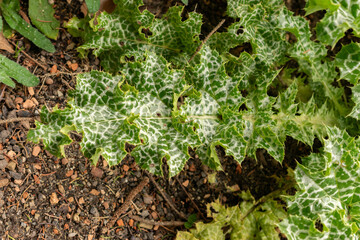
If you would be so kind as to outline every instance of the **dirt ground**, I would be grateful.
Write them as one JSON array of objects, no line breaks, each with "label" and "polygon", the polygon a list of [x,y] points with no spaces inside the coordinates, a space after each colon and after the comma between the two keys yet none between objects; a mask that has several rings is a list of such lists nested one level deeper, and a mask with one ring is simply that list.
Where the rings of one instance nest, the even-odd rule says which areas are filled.
[{"label": "dirt ground", "polygon": [[[129,210],[116,222],[114,228],[107,232],[102,232],[103,228],[118,208],[122,205],[129,194],[148,174],[139,168],[131,157],[124,159],[120,165],[110,168],[105,161],[100,160],[97,166],[91,166],[88,160],[83,157],[79,149],[80,135],[73,133],[74,143],[66,148],[66,158],[58,159],[43,149],[41,144],[35,145],[26,141],[26,136],[29,129],[35,127],[33,121],[25,121],[4,124],[0,125],[0,236],[4,239],[125,239],[133,240],[148,239],[174,239],[177,231],[186,229],[182,226],[155,226],[134,219],[133,215],[139,218],[158,222],[175,221],[185,221],[181,216],[195,214],[199,220],[207,221],[205,214],[206,204],[219,198],[223,204],[234,205],[239,203],[238,192],[249,189],[257,199],[275,190],[278,186],[277,181],[286,177],[288,166],[294,168],[300,157],[309,153],[310,148],[291,139],[286,141],[286,157],[282,166],[262,150],[257,151],[260,161],[248,158],[240,165],[231,158],[225,156],[223,150],[219,147],[218,152],[221,157],[224,171],[215,173],[195,158],[190,159],[184,169],[177,177],[170,179],[154,177],[155,181],[168,196],[177,211],[172,208],[151,180],[132,201]],[[32,117],[39,120],[39,114],[41,107],[45,106],[51,109],[56,105],[65,107],[68,91],[75,88],[75,74],[101,68],[98,60],[91,55],[86,59],[80,59],[75,48],[81,44],[80,39],[72,37],[65,28],[61,27],[58,40],[54,43],[57,50],[53,55],[37,48],[20,35],[16,34],[8,41],[23,48],[16,59],[4,51],[0,52],[24,66],[40,78],[41,82],[37,87],[29,88],[19,85],[14,89],[0,85],[0,119],[4,120],[16,117]],[[202,30],[205,35],[219,22],[226,7],[226,2],[218,0],[210,1],[191,1],[185,11],[195,10],[204,14],[204,26]],[[83,17],[82,8],[83,0],[55,1],[56,17],[60,20],[62,25],[73,16]],[[160,16],[170,6],[178,3],[174,1],[148,0],[144,6]],[[296,10],[304,7],[301,2],[289,1],[288,6]],[[27,1],[21,1],[23,11],[27,13]],[[235,192],[228,191],[230,185]]]}]

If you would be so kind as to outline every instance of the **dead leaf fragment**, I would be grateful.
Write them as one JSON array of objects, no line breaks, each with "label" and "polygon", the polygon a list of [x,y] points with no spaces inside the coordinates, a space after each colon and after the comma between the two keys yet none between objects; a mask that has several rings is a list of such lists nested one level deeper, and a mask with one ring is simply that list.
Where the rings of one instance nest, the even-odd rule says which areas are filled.
[{"label": "dead leaf fragment", "polygon": [[12,54],[15,52],[13,48],[9,43],[5,37],[4,38],[2,31],[0,34],[0,49],[4,50]]},{"label": "dead leaf fragment", "polygon": [[64,230],[65,230],[69,229],[69,225],[67,224],[68,223],[64,224]]},{"label": "dead leaf fragment", "polygon": [[191,163],[189,167],[189,171],[193,172],[196,171],[196,167],[194,163]]},{"label": "dead leaf fragment", "polygon": [[[23,102],[23,98],[19,97],[16,97],[14,101],[16,104],[22,104]],[[1,43],[0,42],[0,44],[1,44]]]},{"label": "dead leaf fragment", "polygon": [[185,188],[186,187],[189,185],[189,180],[184,181],[182,184]]},{"label": "dead leaf fragment", "polygon": [[120,219],[117,221],[117,225],[120,227],[123,227],[124,225],[124,223],[122,219]]},{"label": "dead leaf fragment", "polygon": [[66,174],[65,176],[68,177],[72,176],[74,172],[74,170],[69,170]]},{"label": "dead leaf fragment", "polygon": [[53,65],[51,68],[50,73],[53,74],[57,72],[57,65]]},{"label": "dead leaf fragment", "polygon": [[35,183],[38,184],[40,184],[40,179],[37,175],[33,175]]},{"label": "dead leaf fragment", "polygon": [[123,165],[123,169],[126,173],[129,169],[129,166],[127,165]]},{"label": "dead leaf fragment", "polygon": [[23,108],[28,109],[30,109],[34,107],[35,106],[34,102],[29,99],[27,99],[23,104]]},{"label": "dead leaf fragment", "polygon": [[85,202],[83,197],[82,197],[78,200],[79,204],[84,204]]},{"label": "dead leaf fragment", "polygon": [[33,96],[35,94],[34,89],[33,87],[28,87],[28,91],[31,96]]},{"label": "dead leaf fragment", "polygon": [[134,223],[134,221],[135,220],[131,219],[129,221],[129,226],[133,227]]},{"label": "dead leaf fragment", "polygon": [[95,189],[92,189],[90,192],[90,194],[97,196],[101,193]]},{"label": "dead leaf fragment", "polygon": [[76,71],[78,68],[78,64],[76,63],[72,63],[70,66],[70,67],[72,71]]}]

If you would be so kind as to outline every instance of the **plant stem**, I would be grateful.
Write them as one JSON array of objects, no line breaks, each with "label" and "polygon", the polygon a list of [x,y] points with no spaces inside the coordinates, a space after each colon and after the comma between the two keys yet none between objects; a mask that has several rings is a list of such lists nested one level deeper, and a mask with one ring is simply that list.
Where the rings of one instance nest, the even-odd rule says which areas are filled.
[{"label": "plant stem", "polygon": [[225,19],[223,19],[212,31],[208,34],[198,47],[195,52],[188,61],[189,62],[191,62],[193,59],[198,53],[201,49],[202,47],[211,36],[222,26],[225,21]]}]

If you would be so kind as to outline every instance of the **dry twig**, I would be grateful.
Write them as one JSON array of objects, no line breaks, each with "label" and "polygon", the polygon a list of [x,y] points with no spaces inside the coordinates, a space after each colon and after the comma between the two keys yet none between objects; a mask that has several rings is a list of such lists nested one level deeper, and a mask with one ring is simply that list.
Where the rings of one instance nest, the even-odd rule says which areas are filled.
[{"label": "dry twig", "polygon": [[[28,58],[32,61],[36,63],[37,65],[41,67],[45,70],[47,70],[47,67],[40,63],[29,55],[30,54],[27,54],[24,50],[20,49],[21,54],[22,53]],[[9,43],[13,44],[17,49],[17,45],[12,42]]]},{"label": "dry twig", "polygon": [[32,117],[22,117],[18,118],[11,118],[3,120],[0,120],[0,125],[14,122],[28,121],[32,121],[35,119]]},{"label": "dry twig", "polygon": [[152,220],[144,219],[138,216],[134,215],[127,215],[131,218],[136,221],[145,223],[150,225],[161,226],[182,226],[186,223],[185,222],[179,221],[169,221],[157,222]]},{"label": "dry twig", "polygon": [[208,34],[198,47],[195,52],[188,61],[189,62],[191,62],[193,59],[198,53],[201,49],[202,47],[211,36],[222,26],[225,21],[225,19],[223,19],[212,31]]},{"label": "dry twig", "polygon": [[186,220],[187,220],[187,218],[185,214],[183,213],[178,211],[174,205],[172,201],[162,188],[158,185],[152,176],[148,173],[148,175],[150,179],[155,186],[166,201],[173,210],[182,218]]},{"label": "dry twig", "polygon": [[197,205],[193,200],[191,195],[187,192],[184,186],[182,185],[177,176],[176,175],[176,179],[179,184],[192,203],[195,208],[196,208],[202,219],[206,220],[206,219]]},{"label": "dry twig", "polygon": [[117,209],[113,216],[107,224],[105,228],[104,227],[103,232],[107,232],[107,230],[111,228],[115,223],[116,221],[121,215],[122,214],[127,211],[130,205],[132,200],[135,198],[138,193],[142,191],[142,190],[149,181],[149,179],[150,178],[146,177],[139,183],[140,184],[133,189],[132,189],[128,196],[126,198],[124,202],[121,206],[121,207]]}]

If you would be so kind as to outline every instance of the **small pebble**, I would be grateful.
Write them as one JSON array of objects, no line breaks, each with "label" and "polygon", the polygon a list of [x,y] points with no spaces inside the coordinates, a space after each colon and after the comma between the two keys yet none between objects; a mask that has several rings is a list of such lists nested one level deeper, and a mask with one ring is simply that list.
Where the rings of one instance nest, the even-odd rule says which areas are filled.
[{"label": "small pebble", "polygon": [[63,97],[64,96],[62,92],[59,90],[57,90],[57,94],[59,97]]},{"label": "small pebble", "polygon": [[47,78],[45,81],[46,84],[48,85],[52,85],[54,82],[52,78]]},{"label": "small pebble", "polygon": [[12,161],[10,161],[7,166],[6,168],[10,170],[10,171],[14,171],[16,167],[16,163]]},{"label": "small pebble", "polygon": [[36,157],[37,156],[38,156],[41,150],[42,149],[38,146],[36,146],[33,148],[32,155]]},{"label": "small pebble", "polygon": [[72,238],[76,236],[78,234],[75,232],[71,233],[69,233],[68,236],[70,238]]},{"label": "small pebble", "polygon": [[9,183],[9,181],[6,177],[5,179],[1,179],[0,182],[0,188],[1,188],[8,185]]},{"label": "small pebble", "polygon": [[2,169],[6,168],[8,164],[7,160],[0,160],[0,169]]},{"label": "small pebble", "polygon": [[95,217],[99,217],[100,215],[98,209],[96,207],[92,207],[90,210],[90,213],[94,215]]},{"label": "small pebble", "polygon": [[6,139],[10,134],[11,133],[7,130],[4,130],[0,132],[0,138]]}]

